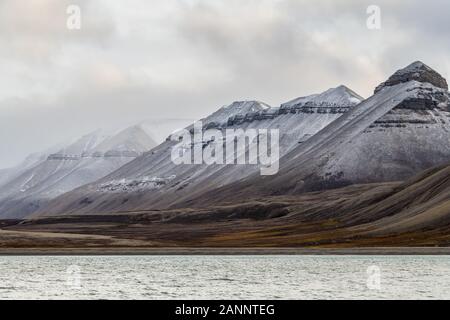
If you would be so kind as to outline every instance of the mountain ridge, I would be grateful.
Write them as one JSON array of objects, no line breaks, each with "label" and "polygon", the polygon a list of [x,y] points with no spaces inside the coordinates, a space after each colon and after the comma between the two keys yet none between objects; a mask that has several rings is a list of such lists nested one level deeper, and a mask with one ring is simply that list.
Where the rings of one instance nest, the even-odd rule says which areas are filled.
[{"label": "mountain ridge", "polygon": [[[139,158],[100,180],[61,196],[38,214],[78,214],[115,212],[119,211],[209,206],[225,201],[238,201],[251,197],[302,193],[337,188],[354,184],[405,180],[425,169],[450,161],[450,115],[448,90],[432,84],[430,79],[442,79],[439,74],[422,63],[415,63],[395,72],[373,96],[353,105],[334,105],[333,101],[337,101],[335,94],[352,93],[346,87],[342,86],[317,94],[292,100],[276,108],[262,107],[257,102],[240,102],[248,108],[237,108],[242,114],[232,115],[219,109],[219,117],[208,118],[218,120],[214,125],[219,128],[277,128],[281,130],[280,151],[280,171],[274,176],[260,176],[256,166],[234,166],[204,165],[187,167],[171,165],[168,151],[172,145],[170,141],[157,147],[147,156]],[[320,97],[333,97],[332,100],[316,101]],[[251,108],[256,105],[261,107],[255,114]],[[251,117],[245,111],[250,111]]]},{"label": "mountain ridge", "polygon": [[[387,86],[332,123],[303,144],[292,151],[281,159],[279,175],[272,177],[261,177],[253,175],[229,187],[212,191],[223,194],[223,198],[232,197],[232,189],[239,189],[243,195],[255,193],[262,194],[300,193],[342,186],[350,184],[402,180],[430,167],[444,163],[450,159],[450,147],[448,143],[450,136],[450,110],[448,104],[448,93],[446,89],[436,87],[428,82],[419,82],[414,79],[391,86]],[[196,203],[193,199],[189,204]]]},{"label": "mountain ridge", "polygon": [[[136,201],[142,202],[140,206],[147,206],[150,202],[154,206],[163,206],[169,199],[168,193],[180,198],[192,192],[199,192],[212,184],[221,185],[228,184],[260,169],[257,165],[230,165],[226,166],[218,165],[187,165],[175,166],[171,160],[171,148],[175,145],[173,141],[168,140],[145,155],[127,164],[119,170],[96,182],[73,191],[71,195],[62,196],[81,200],[65,200],[57,199],[49,205],[75,201],[64,210],[73,211],[79,206],[82,199],[88,199],[82,206],[86,208],[94,207],[99,203],[109,203],[103,210],[116,205],[121,208],[126,208]],[[353,106],[360,102],[359,96],[343,89],[343,86],[326,91],[327,95],[335,93],[335,95],[344,94],[343,103],[330,104],[325,101],[322,105],[317,103],[300,105],[288,111],[282,108],[272,108],[257,101],[247,101],[235,102],[226,107],[221,108],[203,120],[205,128],[231,129],[236,128],[243,129],[272,128],[281,130],[280,153],[284,154],[297,145],[305,141],[328,124],[341,116]],[[50,209],[46,207],[42,212],[47,213]],[[191,125],[188,129],[194,130]]]}]

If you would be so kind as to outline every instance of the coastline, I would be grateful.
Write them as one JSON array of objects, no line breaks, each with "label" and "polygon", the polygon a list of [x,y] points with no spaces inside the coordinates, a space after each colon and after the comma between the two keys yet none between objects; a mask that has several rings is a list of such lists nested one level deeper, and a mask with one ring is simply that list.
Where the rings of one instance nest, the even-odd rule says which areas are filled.
[{"label": "coastline", "polygon": [[158,248],[56,248],[0,248],[0,256],[106,256],[141,255],[164,255],[168,256],[173,255],[273,255],[372,255],[376,256],[381,255],[450,255],[450,247],[378,247],[356,248],[222,248],[166,247],[160,247]]}]

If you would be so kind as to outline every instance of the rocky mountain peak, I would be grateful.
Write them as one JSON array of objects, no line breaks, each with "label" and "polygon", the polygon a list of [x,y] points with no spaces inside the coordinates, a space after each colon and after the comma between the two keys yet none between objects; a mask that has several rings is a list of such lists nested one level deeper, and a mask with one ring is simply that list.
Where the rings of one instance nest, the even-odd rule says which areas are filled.
[{"label": "rocky mountain peak", "polygon": [[382,83],[375,89],[375,93],[380,92],[383,88],[411,81],[416,81],[425,83],[429,83],[439,88],[443,89],[448,90],[448,85],[446,79],[444,78],[438,73],[427,65],[420,61],[416,61],[408,66],[395,72],[388,80]]},{"label": "rocky mountain peak", "polygon": [[249,113],[267,110],[271,108],[269,105],[263,102],[252,100],[247,101],[236,101],[229,105],[221,108],[209,116],[203,119],[203,123],[222,123],[226,122],[229,117],[240,115],[244,115]]},{"label": "rocky mountain peak", "polygon": [[338,104],[346,106],[358,104],[365,99],[344,85],[341,85],[335,88],[332,88],[316,96],[313,101],[325,102]]},{"label": "rocky mountain peak", "polygon": [[297,106],[314,105],[333,105],[345,107],[349,107],[357,104],[365,99],[344,85],[341,85],[335,88],[331,88],[319,94],[315,94],[307,96],[294,99],[281,105],[282,108]]}]

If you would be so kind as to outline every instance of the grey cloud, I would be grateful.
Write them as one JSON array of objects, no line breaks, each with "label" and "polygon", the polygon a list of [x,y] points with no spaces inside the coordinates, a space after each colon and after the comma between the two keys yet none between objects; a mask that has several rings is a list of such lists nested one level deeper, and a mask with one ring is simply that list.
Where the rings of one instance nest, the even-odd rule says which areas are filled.
[{"label": "grey cloud", "polygon": [[[345,6],[337,7],[336,2],[326,1],[327,6],[319,2],[293,1],[227,1],[227,8],[219,7],[206,1],[200,1],[181,13],[179,31],[193,46],[197,46],[198,52],[216,57],[216,63],[225,64],[232,70],[235,81],[245,81],[246,88],[261,88],[266,93],[268,88],[271,95],[279,93],[276,97],[278,101],[283,96],[310,92],[321,85],[323,89],[328,86],[338,85],[349,80],[355,81],[364,71],[351,57],[359,52],[345,43],[348,39],[340,39],[339,29],[335,30],[335,25],[341,23],[350,31],[354,21],[359,21],[355,24],[360,27],[361,36],[368,32],[365,26],[365,6],[358,4],[358,11],[352,11]],[[318,39],[323,34],[330,38],[324,42]],[[367,80],[361,82],[367,85]],[[254,10],[248,9],[253,6]]]},{"label": "grey cloud", "polygon": [[[376,31],[366,29],[366,8],[374,1],[358,0],[337,1],[333,0],[151,0],[0,0],[0,88],[0,167],[13,164],[33,151],[38,151],[60,141],[78,136],[97,128],[130,125],[143,119],[194,119],[205,116],[224,104],[243,99],[258,99],[275,106],[294,97],[319,92],[343,83],[364,96],[370,95],[374,87],[399,68],[418,59],[430,64],[445,76],[449,76],[450,64],[447,32],[450,28],[450,21],[446,18],[450,5],[449,1],[439,0],[422,1],[384,0],[376,1],[382,10],[382,30]],[[71,32],[65,28],[68,4],[79,4],[82,9],[83,26],[79,32]]]},{"label": "grey cloud", "polygon": [[[0,45],[2,49],[2,59],[9,55],[33,62],[44,61],[60,53],[61,48],[67,45],[86,42],[94,45],[103,43],[115,33],[115,26],[107,10],[98,7],[94,1],[82,0],[1,0],[0,5]],[[76,32],[69,30],[66,26],[68,15],[66,11],[69,5],[78,5],[82,11],[82,28]]]}]

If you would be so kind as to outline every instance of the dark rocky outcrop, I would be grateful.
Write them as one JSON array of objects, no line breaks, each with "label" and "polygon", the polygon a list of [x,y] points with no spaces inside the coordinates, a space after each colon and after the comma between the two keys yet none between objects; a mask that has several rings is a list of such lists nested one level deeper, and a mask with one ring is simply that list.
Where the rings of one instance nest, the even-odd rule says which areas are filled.
[{"label": "dark rocky outcrop", "polygon": [[76,155],[58,154],[50,154],[47,159],[48,160],[71,160],[75,161],[76,160],[80,160],[80,156]]},{"label": "dark rocky outcrop", "polygon": [[448,85],[446,79],[444,78],[438,73],[420,61],[416,61],[405,68],[399,70],[392,75],[387,81],[382,83],[375,89],[375,94],[384,88],[411,81],[415,80],[419,82],[429,83],[439,88],[448,90]]}]

